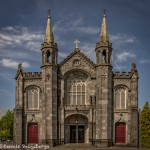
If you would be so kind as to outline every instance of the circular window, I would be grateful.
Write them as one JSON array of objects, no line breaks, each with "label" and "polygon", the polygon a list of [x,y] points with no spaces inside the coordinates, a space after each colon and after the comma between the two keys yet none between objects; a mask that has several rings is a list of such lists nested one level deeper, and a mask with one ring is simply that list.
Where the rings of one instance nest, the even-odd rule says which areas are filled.
[{"label": "circular window", "polygon": [[73,64],[75,67],[80,66],[81,63],[80,60],[76,59],[73,61]]}]

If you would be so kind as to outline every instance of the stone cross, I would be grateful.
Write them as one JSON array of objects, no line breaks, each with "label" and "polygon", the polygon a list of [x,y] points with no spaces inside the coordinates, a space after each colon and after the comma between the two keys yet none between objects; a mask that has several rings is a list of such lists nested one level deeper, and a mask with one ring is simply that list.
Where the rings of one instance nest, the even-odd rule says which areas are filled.
[{"label": "stone cross", "polygon": [[76,46],[75,48],[80,48],[78,46],[80,42],[81,41],[75,40],[74,42]]}]

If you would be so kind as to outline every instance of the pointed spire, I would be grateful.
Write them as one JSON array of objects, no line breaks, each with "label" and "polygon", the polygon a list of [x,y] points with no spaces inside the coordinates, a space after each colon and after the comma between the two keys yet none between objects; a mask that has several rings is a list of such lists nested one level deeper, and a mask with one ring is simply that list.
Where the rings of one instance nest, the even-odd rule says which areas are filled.
[{"label": "pointed spire", "polygon": [[109,41],[108,34],[107,26],[106,21],[106,17],[105,12],[106,12],[104,9],[104,15],[103,16],[101,29],[100,36],[100,41],[103,42],[108,42]]},{"label": "pointed spire", "polygon": [[50,14],[50,10],[48,10],[48,17],[47,22],[46,31],[45,35],[44,42],[50,43],[54,43],[54,38],[52,28]]}]

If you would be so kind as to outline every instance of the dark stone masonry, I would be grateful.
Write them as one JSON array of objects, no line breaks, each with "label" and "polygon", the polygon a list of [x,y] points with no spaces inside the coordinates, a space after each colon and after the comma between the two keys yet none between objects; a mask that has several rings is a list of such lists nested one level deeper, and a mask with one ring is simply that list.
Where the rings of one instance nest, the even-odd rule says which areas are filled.
[{"label": "dark stone masonry", "polygon": [[102,20],[102,24],[100,34],[100,38],[96,45],[95,51],[96,59],[96,63],[94,63],[81,52],[78,46],[79,42],[77,39],[75,42],[75,48],[68,57],[58,64],[57,62],[58,50],[54,39],[50,16],[48,16],[45,37],[41,49],[41,54],[42,58],[41,65],[41,72],[23,72],[22,65],[18,64],[18,69],[16,75],[16,105],[14,111],[14,143],[21,145],[23,144],[28,145],[33,145],[37,144],[42,145],[46,144],[50,147],[58,145],[66,145],[70,143],[79,143],[90,144],[100,148],[116,146],[127,146],[138,147],[139,141],[139,134],[138,93],[138,73],[136,68],[136,64],[132,64],[130,72],[112,72],[112,44],[109,40],[106,22],[106,16],[104,15]]}]

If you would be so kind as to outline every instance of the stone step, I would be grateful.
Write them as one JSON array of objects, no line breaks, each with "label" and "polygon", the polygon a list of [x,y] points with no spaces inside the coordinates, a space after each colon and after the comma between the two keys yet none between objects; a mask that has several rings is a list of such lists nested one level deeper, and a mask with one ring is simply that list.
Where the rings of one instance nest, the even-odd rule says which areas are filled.
[{"label": "stone step", "polygon": [[81,143],[82,144],[78,143],[74,143],[70,144],[61,145],[48,149],[51,150],[110,150],[108,149],[113,150],[138,150],[138,148],[132,147],[118,147],[112,146],[114,147],[99,148],[93,145],[89,144]]},{"label": "stone step", "polygon": [[85,149],[92,148],[96,147],[90,144],[89,144],[81,143],[83,144],[79,143],[73,143],[71,144],[67,144],[54,147],[54,149],[65,149],[69,150],[69,149],[73,150],[74,148],[74,150],[79,149],[83,149],[81,150]]}]

